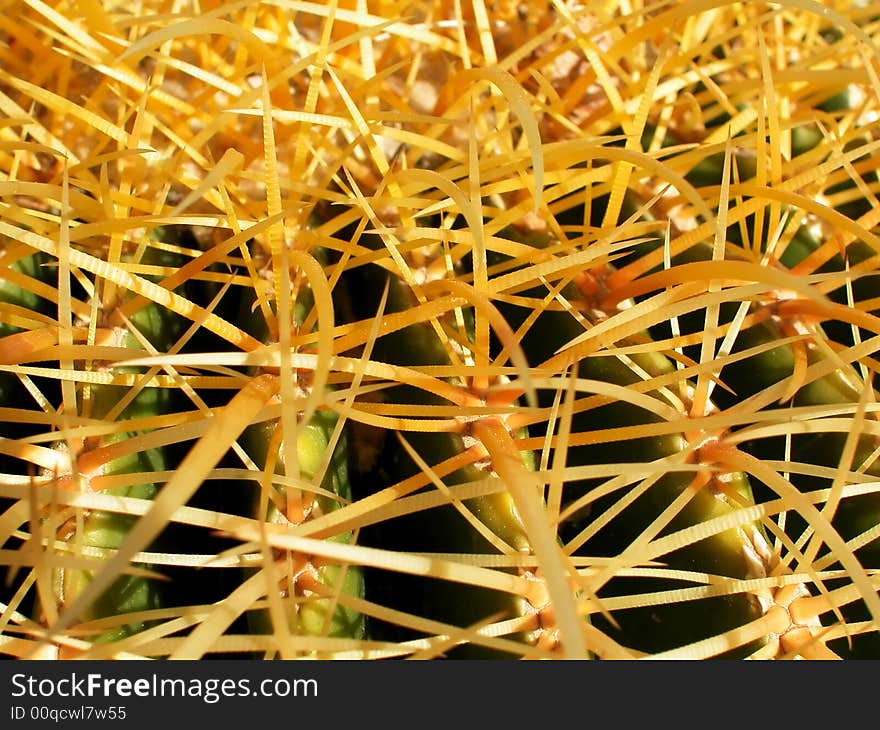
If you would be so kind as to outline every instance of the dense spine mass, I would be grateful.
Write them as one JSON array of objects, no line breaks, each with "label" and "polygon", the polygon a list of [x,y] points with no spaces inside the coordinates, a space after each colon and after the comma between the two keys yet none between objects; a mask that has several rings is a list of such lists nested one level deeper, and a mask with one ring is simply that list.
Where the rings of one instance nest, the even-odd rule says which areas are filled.
[{"label": "dense spine mass", "polygon": [[880,658],[880,425],[878,415],[880,324],[880,17],[870,3],[487,2],[442,0],[404,5],[383,1],[205,3],[198,14],[164,0],[65,3],[10,0],[0,18],[0,630],[0,652],[16,657],[505,658]]}]

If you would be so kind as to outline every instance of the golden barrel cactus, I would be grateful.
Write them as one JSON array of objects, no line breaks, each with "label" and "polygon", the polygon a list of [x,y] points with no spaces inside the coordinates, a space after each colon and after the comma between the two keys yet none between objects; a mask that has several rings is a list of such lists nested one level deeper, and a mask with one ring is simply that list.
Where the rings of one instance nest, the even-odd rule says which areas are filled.
[{"label": "golden barrel cactus", "polygon": [[10,0],[0,18],[0,421],[0,652],[17,658],[715,658],[879,657],[880,482],[876,352],[880,346],[880,176],[880,18],[870,4],[849,1],[675,2],[264,0],[245,2]]}]

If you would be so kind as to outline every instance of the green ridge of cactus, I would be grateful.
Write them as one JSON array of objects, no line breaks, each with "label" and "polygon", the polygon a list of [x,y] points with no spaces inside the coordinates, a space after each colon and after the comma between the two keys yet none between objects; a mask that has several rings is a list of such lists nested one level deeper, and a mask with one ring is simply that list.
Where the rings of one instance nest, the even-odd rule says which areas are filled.
[{"label": "green ridge of cactus", "polygon": [[[147,433],[140,429],[84,439],[72,462],[74,473],[70,475],[74,489],[82,483],[86,490],[91,489],[92,480],[98,477],[160,473],[171,467],[166,449],[159,447],[148,448],[108,458],[99,457],[94,465],[95,455],[123,444],[126,440]],[[177,395],[172,389],[144,385],[120,410],[120,402],[129,397],[130,387],[99,384],[90,387],[87,401],[80,398],[79,408],[93,420],[106,421],[112,417],[118,424],[175,412]],[[144,612],[160,608],[167,602],[161,579],[142,575],[121,575],[93,602],[80,620],[88,621]],[[138,519],[134,515],[87,509],[80,520],[74,517],[63,527],[64,538],[76,552],[90,547],[114,552],[121,546]],[[134,334],[134,329],[160,352],[166,352],[183,332],[180,316],[152,302],[137,310],[129,318],[130,326],[116,328],[116,346],[136,351],[143,350],[143,345]],[[62,607],[72,604],[94,577],[94,571],[66,568],[58,570],[55,581],[58,601]],[[160,489],[156,483],[144,482],[121,487],[110,487],[100,491],[108,496],[153,500]],[[149,624],[143,620],[102,629],[93,639],[96,643],[112,643],[143,631]],[[179,258],[148,248],[141,260],[144,264],[172,266],[179,264]],[[173,230],[161,227],[152,236],[158,242],[171,242],[176,238]],[[114,368],[117,373],[140,374],[141,368]],[[80,467],[80,463],[89,463],[84,473]],[[153,566],[139,564],[138,568],[149,569]],[[57,447],[66,453],[67,444]]]},{"label": "green ridge of cactus", "polygon": [[[352,499],[348,462],[351,437],[346,427],[341,430],[322,476],[321,471],[339,419],[332,410],[318,410],[296,433],[294,445],[298,477],[306,486],[297,496],[298,511],[304,511],[306,519],[330,513]],[[364,594],[364,581],[361,566],[353,565],[323,564],[319,561],[306,570],[307,577],[324,586],[329,595],[321,596],[314,585],[304,588],[310,597],[287,596],[292,581],[280,580],[279,591],[290,604],[287,614],[291,632],[296,635],[340,637],[362,639],[365,634],[365,618],[359,611],[335,600],[332,594],[337,588],[345,595],[362,598]],[[282,420],[278,418],[253,425],[244,434],[243,445],[260,470],[267,467],[270,449],[276,448],[275,473],[290,476],[284,455]],[[254,516],[271,524],[291,524],[286,508],[288,488],[273,485],[272,493],[264,503],[258,490],[252,498]],[[263,341],[269,341],[268,325],[258,311],[251,291],[241,297],[239,319],[244,329]],[[306,286],[297,293],[293,308],[294,327],[301,328],[315,303],[311,291]],[[256,633],[272,633],[272,620],[269,610],[248,612],[248,626]],[[327,538],[332,541],[347,544],[353,541],[352,531],[346,531]],[[323,492],[309,493],[308,485],[321,488]],[[327,258],[322,251],[314,251],[317,258]],[[292,582],[295,589],[298,582],[295,577]]]},{"label": "green ridge of cactus", "polygon": [[[563,540],[577,542],[576,554],[610,557],[626,554],[627,547],[674,502],[693,489],[685,504],[662,524],[658,535],[670,534],[755,504],[748,477],[740,472],[725,473],[721,479],[709,470],[663,472],[661,465],[634,500],[622,499],[620,488],[571,513],[559,529]],[[765,611],[757,597],[746,593],[621,611],[613,615],[617,626],[610,626],[604,616],[594,618],[612,636],[617,636],[635,650],[655,653],[704,639],[758,619]],[[601,279],[610,275],[614,267],[603,265],[579,275],[580,284],[570,283],[561,290],[574,311],[547,308],[536,317],[520,341],[533,367],[540,369],[559,349],[577,338],[588,327],[614,314],[600,311],[601,304],[590,297],[602,289]],[[766,532],[758,522],[706,537],[663,556],[667,567],[746,579],[764,576],[769,568],[769,544]],[[682,462],[712,467],[711,456],[700,456],[699,449],[712,450],[714,437],[694,425],[693,433],[679,432],[615,441],[598,437],[594,443],[568,447],[565,457],[568,467],[627,462],[665,462],[673,468],[676,456],[690,453]],[[574,361],[571,372],[582,380],[630,387],[675,373],[675,361],[657,351],[622,356],[588,356]],[[570,431],[581,434],[648,423],[661,424],[665,419],[637,402],[604,397],[591,407],[574,410]],[[695,384],[684,378],[669,383],[664,390],[639,388],[687,423],[687,413]],[[504,304],[502,310],[514,330],[520,330],[529,316],[540,309],[547,290],[543,286],[519,292],[517,305]],[[671,591],[687,584],[681,581],[614,578],[600,595],[644,591]],[[575,505],[603,484],[598,479],[566,484],[565,502]],[[553,242],[545,236],[525,236],[513,229],[506,232],[510,237],[544,250]],[[585,540],[579,534],[607,510],[615,511],[615,518]],[[649,333],[641,332],[621,345],[650,342]],[[748,655],[759,648],[760,642],[738,648],[739,655]],[[540,394],[546,408],[557,395],[551,389]],[[589,388],[580,398],[589,403]]]},{"label": "green ridge of cactus", "polygon": [[[314,597],[297,605],[295,598],[290,599],[293,605],[288,613],[291,631],[298,635],[341,637],[360,639],[365,636],[364,618],[361,613],[333,600],[331,596],[322,598]],[[320,412],[297,434],[296,445],[300,478],[307,483],[314,483],[332,436],[337,419],[335,414]],[[325,476],[319,485],[330,494],[320,494],[313,499],[317,514],[325,514],[339,507],[339,502],[331,494],[345,500],[351,500],[351,490],[348,482],[347,439],[344,437],[338,441]],[[364,580],[359,566],[318,565],[313,568],[314,578],[332,591],[341,580],[340,590],[347,595],[362,597],[364,592]],[[251,427],[244,438],[250,453],[258,465],[265,465],[268,445],[274,442],[273,433],[278,423],[265,422]],[[248,614],[249,625],[257,633],[271,633],[272,623],[269,611],[255,611]],[[268,523],[283,524],[289,520],[275,501],[270,501],[265,519]],[[342,533],[327,539],[344,543],[352,542],[352,533]],[[280,487],[276,498],[283,503],[286,491]],[[257,511],[262,501],[256,497]]]},{"label": "green ridge of cactus", "polygon": [[[497,553],[497,547],[461,513],[463,509],[512,552],[529,552],[529,537],[509,493],[501,492],[462,500],[460,506],[445,504],[383,521],[365,532],[364,543],[404,552],[476,555]],[[374,571],[372,583],[368,581],[367,593],[398,609],[464,629],[491,618],[505,620],[521,617],[536,610],[524,597],[484,587],[452,584],[410,575],[390,575],[383,571]],[[444,431],[407,431],[400,434],[410,448],[404,448],[393,434],[387,434],[378,466],[372,470],[362,489],[367,494],[420,475],[423,467],[415,459],[419,459],[431,468],[463,456],[476,442],[462,427]],[[401,277],[369,263],[345,273],[344,308],[356,319],[367,319],[380,305],[383,290],[386,294],[383,311],[387,314],[401,314],[419,305],[413,290]],[[450,353],[431,322],[418,322],[381,336],[371,343],[371,358],[375,361],[410,367],[452,365]],[[488,454],[481,460],[471,459],[453,471],[438,477],[446,488],[478,482],[496,474]],[[390,402],[410,406],[440,407],[451,405],[447,399],[413,385],[396,385],[381,396]],[[453,658],[494,658],[511,656],[508,652],[480,646],[463,646],[446,653]],[[373,634],[400,639],[419,635],[376,622]],[[450,315],[443,315],[439,321],[451,327],[450,335],[469,341],[473,332],[453,332],[457,326]],[[518,642],[537,642],[539,631],[521,631],[512,636]],[[529,450],[520,453],[526,468],[535,469],[534,456]],[[451,385],[467,390],[468,384],[456,378],[448,379]],[[431,483],[415,495],[437,489]],[[527,436],[523,428],[514,436]],[[465,320],[466,329],[474,323]]]}]

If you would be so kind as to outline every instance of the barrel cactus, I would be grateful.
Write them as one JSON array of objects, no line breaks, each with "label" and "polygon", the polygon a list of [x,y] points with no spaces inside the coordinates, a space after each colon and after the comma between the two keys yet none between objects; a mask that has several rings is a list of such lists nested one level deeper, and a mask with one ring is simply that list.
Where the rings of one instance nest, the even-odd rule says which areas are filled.
[{"label": "barrel cactus", "polygon": [[845,0],[772,2],[396,2],[377,0],[144,3],[14,0],[0,19],[0,550],[0,652],[18,658],[750,658],[880,658],[880,465],[876,352],[880,346],[880,202],[880,21],[871,5]]}]

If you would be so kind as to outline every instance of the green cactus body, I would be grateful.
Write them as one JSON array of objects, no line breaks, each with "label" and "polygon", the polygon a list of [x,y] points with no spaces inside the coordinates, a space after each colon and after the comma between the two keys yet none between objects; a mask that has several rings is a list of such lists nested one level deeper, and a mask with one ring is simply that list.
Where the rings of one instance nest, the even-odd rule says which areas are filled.
[{"label": "green cactus body", "polygon": [[[849,432],[823,431],[820,418],[813,433],[794,433],[788,438],[755,439],[742,446],[759,458],[789,461],[793,464],[787,479],[804,493],[831,487],[831,479],[799,473],[797,465],[823,466],[836,471],[845,452]],[[722,371],[722,377],[737,393],[740,398],[755,396],[791,377],[795,371],[795,351],[792,345],[781,344],[776,348],[731,364]],[[861,388],[870,388],[870,383],[863,383],[855,371],[833,370],[827,374],[804,384],[795,392],[789,403],[793,407],[848,405],[855,409],[862,398]],[[873,493],[843,498],[836,506],[831,524],[845,540],[851,540],[876,527],[880,514],[880,495]],[[880,475],[880,468],[875,453],[880,441],[874,432],[866,429],[857,439],[848,470],[876,478]],[[784,339],[784,333],[776,321],[764,321],[740,333],[734,354]],[[852,644],[842,639],[835,648],[839,654],[854,656],[875,656],[879,645],[876,633],[854,637]],[[875,539],[855,550],[859,561],[868,569],[880,568],[880,539]],[[812,342],[804,344],[807,366],[826,366],[828,355]],[[808,524],[799,514],[789,514],[785,529],[793,539],[798,539]],[[849,620],[865,620],[869,616],[859,603],[843,607],[843,615]],[[779,418],[785,420],[784,404],[773,403],[770,407],[782,407]],[[876,421],[876,414],[870,412],[865,415],[867,421]],[[771,490],[765,495],[768,499],[776,495]],[[875,393],[869,402],[877,400]]]},{"label": "green cactus body", "polygon": [[[660,476],[643,493],[576,549],[579,555],[613,556],[624,554],[628,547],[695,479],[696,491],[659,534],[664,535],[731,513],[754,502],[748,478],[738,471],[713,477],[708,473],[671,471]],[[602,616],[593,616],[594,622],[616,640],[631,648],[652,653],[673,649],[746,624],[763,616],[762,602],[752,593],[739,594],[615,611],[612,616],[620,628],[615,628]],[[658,558],[667,567],[744,579],[763,576],[768,568],[767,540],[760,525],[753,524],[712,535]],[[672,458],[694,446],[685,433],[670,434],[569,446],[564,462],[570,467],[638,461],[647,463]],[[630,388],[643,380],[637,368],[651,378],[672,374],[675,364],[661,352],[633,353],[630,363],[615,356],[594,355],[577,360],[577,377]],[[540,368],[556,351],[584,332],[584,326],[566,311],[546,309],[522,336],[521,343],[533,367]],[[612,400],[588,410],[574,410],[570,433],[584,436],[602,429],[662,423],[661,416],[626,400]],[[565,542],[571,541],[621,498],[619,490],[570,516],[559,528]],[[611,581],[599,595],[620,596],[688,587],[685,581],[650,580],[618,577]],[[587,302],[574,283],[561,292],[588,321],[595,324],[595,302]],[[565,484],[565,503],[571,504],[601,484],[594,480],[571,481]],[[533,308],[503,304],[501,309],[516,331]],[[547,294],[542,286],[518,295],[536,299],[535,308]],[[760,643],[753,642],[728,656],[746,655],[759,648]],[[549,407],[556,395],[549,391],[541,394],[542,405]],[[694,451],[688,461],[698,464],[702,455]],[[531,242],[540,248],[547,242],[536,236]],[[648,391],[650,396],[665,400],[659,391]]]},{"label": "green cactus body", "polygon": [[[854,345],[851,325],[847,319],[826,318],[820,325],[809,311],[801,316],[798,303],[783,298],[769,303],[754,302],[749,309],[754,321],[739,330],[730,352],[734,359],[721,369],[719,376],[729,390],[717,388],[714,396],[721,409],[733,409],[748,398],[760,398],[762,393],[794,377],[799,358],[803,367],[826,367],[833,348]],[[821,430],[821,420],[811,433],[793,433],[787,438],[762,438],[742,441],[739,448],[763,460],[787,461],[837,469],[845,449],[848,433]],[[786,391],[764,408],[851,405],[854,410],[869,382],[864,382],[854,368],[844,365]],[[842,499],[835,510],[831,525],[848,541],[875,527],[880,513],[880,495],[870,494]],[[787,241],[773,265],[784,271],[795,270],[822,247],[822,234],[832,232],[808,215]],[[812,273],[823,274],[841,273],[841,285],[828,292],[828,301],[846,306],[850,295],[842,280],[847,265],[858,266],[876,254],[869,245],[856,239],[843,251],[825,257]],[[880,441],[868,432],[858,435],[850,470],[877,477],[880,473],[874,454]],[[834,649],[847,656],[875,656],[880,643],[875,634],[856,636],[851,645],[842,639]],[[713,245],[703,240],[672,259],[672,266],[713,259]],[[830,487],[831,480],[799,473],[796,467],[788,474],[789,481],[803,493]],[[877,276],[871,275],[853,279],[850,291],[856,303],[876,298]],[[730,228],[724,257],[729,260],[755,261],[755,254],[744,249],[737,228]],[[880,566],[880,538],[859,547],[857,557],[868,568]],[[694,334],[703,327],[706,311],[699,308],[679,318],[681,332]],[[789,514],[786,521],[786,532],[796,541],[809,525],[800,514]],[[845,606],[842,613],[849,621],[868,619],[863,606],[857,604]],[[726,326],[732,322],[740,303],[733,303],[720,307],[719,324]],[[754,486],[759,500],[777,498],[776,491],[757,481]],[[854,201],[844,213],[851,217],[865,213],[864,201]],[[776,347],[743,358],[743,353],[777,343]],[[795,334],[807,337],[798,344],[784,341]],[[644,250],[657,250],[659,242],[644,245]],[[876,420],[876,415],[868,412],[866,420]],[[783,409],[779,417],[782,422],[786,417]],[[876,400],[876,392],[868,401]]]},{"label": "green cactus body", "polygon": [[[57,282],[51,281],[57,269],[49,265],[49,256],[38,252],[22,256],[20,250],[12,243],[0,239],[0,338],[25,332],[25,325],[31,325],[26,329],[38,330],[43,326],[41,319],[50,319],[54,306],[52,302],[38,293],[42,290],[49,290],[57,288]],[[11,372],[0,372],[0,403],[7,406],[23,407],[33,401],[17,376]],[[20,459],[0,453],[0,472],[22,474],[27,474],[28,465]],[[3,438],[19,438],[37,433],[39,427],[22,424],[6,424]],[[0,500],[0,505],[6,504],[6,500]]]},{"label": "green cactus body", "polygon": [[5,316],[0,317],[0,338],[22,330],[11,323],[15,315],[27,315],[31,313],[50,315],[52,310],[52,303],[38,294],[39,288],[51,286],[52,267],[46,266],[49,258],[41,253],[35,253],[10,261],[4,260],[12,258],[12,248],[5,250],[0,244],[0,312],[6,312]]},{"label": "green cactus body", "polygon": [[[343,594],[359,598],[364,596],[364,579],[362,566],[309,563],[310,579],[324,586],[323,595],[309,587],[303,588],[303,595],[289,597],[288,626],[295,635],[320,636],[360,639],[365,637],[365,617],[359,612],[334,599],[333,593],[338,587]],[[350,440],[347,427],[342,429],[322,479],[318,475],[339,419],[333,411],[318,409],[307,423],[301,425],[296,435],[296,457],[300,480],[320,488],[324,493],[304,494],[305,511],[311,518],[331,512],[352,499],[349,477]],[[281,419],[275,419],[252,425],[244,432],[243,443],[248,454],[260,469],[265,469],[269,456],[270,443],[279,449],[275,465],[275,473],[284,475],[287,471],[277,431],[281,428]],[[254,306],[254,293],[250,291],[241,297],[239,320],[242,328],[263,341],[269,341],[269,332],[265,321]],[[282,507],[287,496],[285,487],[276,487],[274,499],[269,499],[267,511],[263,514],[259,492],[252,499],[252,513],[270,523],[289,524],[290,520]],[[249,611],[247,618],[250,630],[255,633],[274,633],[269,610]],[[305,288],[300,291],[294,304],[294,322],[297,327],[302,325],[313,305],[311,290]],[[354,538],[350,530],[327,538],[335,542],[350,544]],[[288,588],[279,588],[283,595]]]},{"label": "green cactus body", "polygon": [[[166,603],[160,580],[137,575],[121,575],[89,608],[82,620],[106,618],[158,608]],[[119,549],[138,518],[130,515],[90,510],[83,517],[79,531],[71,521],[69,533],[63,537],[72,545],[111,550]],[[183,321],[178,315],[155,303],[150,303],[133,313],[130,318],[133,326],[160,352],[166,352],[183,331]],[[160,472],[171,467],[165,448],[150,448],[114,458],[75,476],[88,482],[93,477]],[[142,388],[116,417],[117,423],[173,412],[178,407],[177,396],[173,389],[148,386]],[[105,420],[129,390],[128,386],[91,385],[89,414],[92,419]],[[59,600],[64,604],[72,603],[93,577],[92,570],[59,569],[56,579]],[[74,463],[91,464],[95,453],[144,432],[128,431],[86,440]],[[113,496],[147,499],[154,499],[160,488],[155,483],[145,482],[129,486],[107,488],[103,493]],[[96,643],[114,642],[142,631],[147,624],[137,620],[105,630],[93,638]],[[142,262],[172,266],[179,265],[177,257],[149,248]],[[117,346],[138,350],[143,348],[131,331],[116,328]],[[158,229],[154,235],[156,240],[170,241],[174,234],[171,229]],[[139,368],[115,368],[117,373],[142,373]]]},{"label": "green cactus body", "polygon": [[[304,598],[298,597],[294,608],[288,612],[290,630],[297,635],[363,638],[365,633],[365,620],[362,614],[329,597],[312,592]],[[297,433],[296,446],[300,478],[307,483],[314,483],[338,419],[333,412],[320,411]],[[330,590],[341,580],[341,592],[360,598],[364,592],[363,572],[359,566],[330,565],[313,566],[313,576]],[[321,488],[347,501],[351,499],[351,490],[348,477],[348,440],[344,437],[339,439],[324,478],[320,483]],[[269,447],[279,423],[275,421],[258,424],[248,429],[244,439],[247,451],[258,465],[265,465]],[[247,615],[251,630],[258,633],[273,633],[269,611],[252,611]],[[340,501],[329,496],[319,494],[314,498],[311,515],[326,514],[340,506]],[[285,524],[290,521],[275,501],[270,501],[265,518],[267,522]],[[350,543],[353,535],[348,531],[328,538],[334,542]],[[285,489],[278,488],[278,501],[284,503]],[[283,473],[283,463],[276,465],[276,473]],[[258,511],[260,502],[258,495],[256,501]]]},{"label": "green cactus body", "polygon": [[[798,356],[805,357],[807,367],[829,363],[829,353],[816,343],[835,341],[827,336],[825,324],[816,324],[810,315],[799,316],[795,304],[777,314],[765,317],[738,332],[731,354],[736,358],[721,370],[720,377],[733,392],[716,390],[719,405],[729,409],[745,399],[754,397],[794,376]],[[838,368],[800,385],[791,396],[790,406],[857,405],[863,387],[868,387],[853,368]],[[844,451],[847,433],[820,432],[806,435],[792,435],[790,447],[790,459],[836,468]],[[880,496],[868,495],[844,500],[839,506],[833,524],[847,540],[876,525],[876,516],[880,514]],[[779,266],[786,270],[797,266],[820,247],[820,242],[804,227],[800,227],[780,258]],[[865,462],[878,446],[878,438],[867,433],[858,437],[852,468],[875,476],[880,474],[880,465]],[[784,444],[776,440],[765,444],[754,442],[746,445],[765,458],[782,458]],[[693,261],[711,259],[711,245],[701,244],[688,249],[687,259]],[[683,331],[695,332],[703,320],[703,311],[697,311],[680,320]],[[822,480],[795,474],[790,478],[794,484],[805,491],[822,486]],[[868,258],[867,245],[853,245],[847,252],[852,264]],[[843,257],[838,255],[823,264],[822,272],[844,271]],[[852,344],[848,325],[831,321],[828,328],[844,336],[844,344]],[[863,548],[861,555],[871,555],[871,564],[877,563],[880,541],[874,540]],[[798,346],[783,341],[795,334],[805,334],[809,339]],[[735,307],[722,308],[720,322],[726,324],[732,320]],[[741,357],[743,353],[778,342],[778,346],[751,356]],[[744,252],[732,247],[731,255],[745,257]],[[758,313],[764,305],[752,304],[752,313]],[[838,288],[829,298],[838,299],[843,295]],[[872,282],[861,282],[866,286],[876,286],[872,276]],[[779,401],[767,406],[779,408]]]},{"label": "green cactus body", "polygon": [[[84,620],[103,618],[158,608],[163,604],[162,591],[157,580],[142,576],[122,575],[89,608]],[[91,510],[84,517],[81,536],[69,535],[67,541],[81,546],[113,550],[118,549],[136,522],[136,518],[126,515]],[[103,466],[101,475],[135,474],[163,470],[168,466],[160,448],[149,450],[117,459]],[[91,571],[67,569],[59,572],[59,596],[64,603],[72,603],[83,591],[94,575]],[[147,625],[143,622],[133,622],[103,631],[93,639],[98,643],[114,642],[142,631]],[[114,496],[153,499],[159,489],[153,482],[125,487],[108,489],[105,493]],[[105,440],[104,446],[136,433]]]},{"label": "green cactus body", "polygon": [[[470,627],[492,616],[510,619],[536,612],[525,598],[491,589],[402,574],[382,573],[367,579],[368,597],[397,609],[456,626]],[[389,519],[364,530],[362,534],[366,543],[403,552],[458,554],[494,554],[498,549],[475,529],[452,504]],[[379,337],[372,345],[371,360],[402,366],[450,365],[450,354],[429,323],[420,322]],[[358,318],[374,317],[380,295],[388,281],[388,294],[384,312],[390,314],[404,311],[417,305],[413,292],[402,279],[374,266],[367,266],[348,271],[345,289],[347,296],[356,291],[358,300],[352,308]],[[463,500],[461,505],[513,551],[528,552],[529,539],[508,491]],[[471,444],[465,432],[409,432],[402,434],[417,455],[432,467],[463,453]],[[421,469],[393,437],[386,439],[384,452],[364,489],[371,492],[421,473]],[[383,396],[388,403],[431,406],[450,405],[444,398],[402,383],[387,390]],[[490,460],[468,463],[441,478],[447,487],[483,480],[493,474]],[[509,653],[467,643],[448,652],[451,658],[479,658],[510,657]],[[377,624],[370,633],[398,641],[413,638],[417,633]],[[530,642],[538,640],[534,631],[514,633],[515,640]],[[526,468],[535,469],[532,452],[521,453]]]}]

